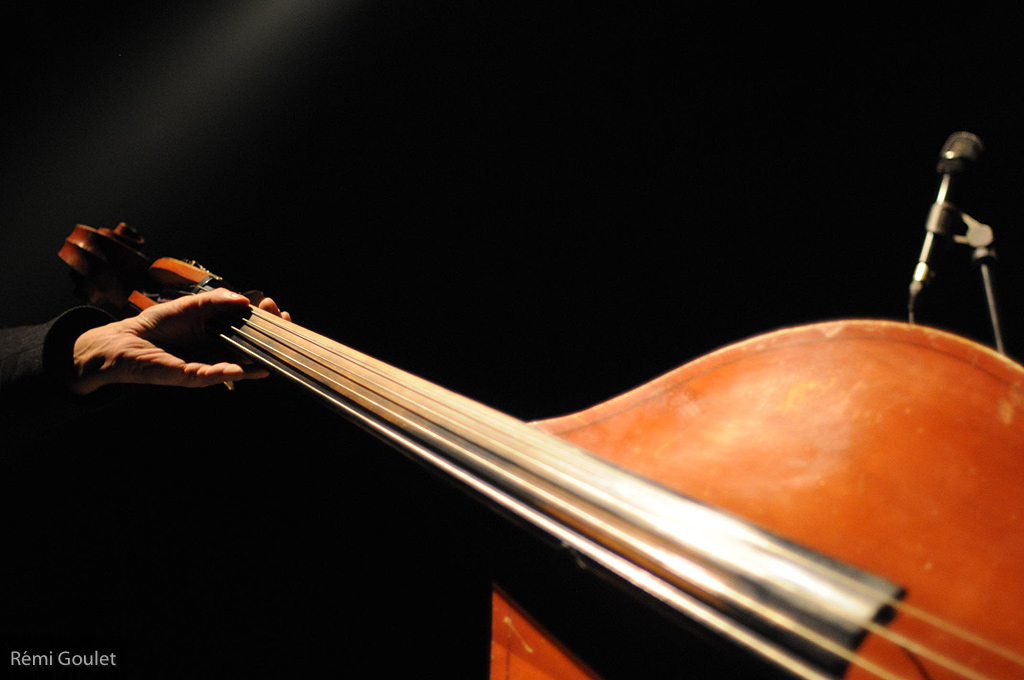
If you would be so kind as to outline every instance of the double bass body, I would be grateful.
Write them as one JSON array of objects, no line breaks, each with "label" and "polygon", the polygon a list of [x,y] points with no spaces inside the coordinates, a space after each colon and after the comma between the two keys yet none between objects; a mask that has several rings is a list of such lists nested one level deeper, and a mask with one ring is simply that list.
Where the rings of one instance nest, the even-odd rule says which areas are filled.
[{"label": "double bass body", "polygon": [[898,583],[906,590],[893,622],[868,635],[849,666],[848,677],[1009,678],[1024,676],[1024,422],[1024,369],[1001,355],[958,336],[923,327],[884,321],[837,321],[777,331],[724,348],[685,365],[637,389],[579,413],[538,423],[539,427],[691,497],[736,514],[800,544]]}]

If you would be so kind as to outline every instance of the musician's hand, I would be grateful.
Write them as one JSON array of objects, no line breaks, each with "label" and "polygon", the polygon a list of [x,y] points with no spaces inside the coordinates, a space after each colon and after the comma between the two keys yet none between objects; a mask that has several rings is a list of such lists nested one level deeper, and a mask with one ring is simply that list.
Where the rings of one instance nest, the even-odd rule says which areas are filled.
[{"label": "musician's hand", "polygon": [[[222,289],[184,297],[147,308],[136,316],[89,330],[79,336],[74,346],[74,376],[70,387],[75,394],[86,395],[106,384],[127,383],[196,387],[267,376],[266,370],[253,365],[226,361],[211,363],[185,359],[197,351],[208,347],[209,339],[205,329],[206,323],[213,317],[223,313],[244,312],[250,303],[246,297]],[[290,320],[290,316],[280,311],[273,299],[265,298],[258,304],[261,309]]]}]

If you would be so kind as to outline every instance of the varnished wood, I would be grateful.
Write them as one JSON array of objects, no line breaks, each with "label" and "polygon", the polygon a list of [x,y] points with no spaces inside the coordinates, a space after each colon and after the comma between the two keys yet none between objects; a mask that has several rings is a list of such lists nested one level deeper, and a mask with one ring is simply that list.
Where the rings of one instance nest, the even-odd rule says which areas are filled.
[{"label": "varnished wood", "polygon": [[[733,345],[685,365],[641,387],[577,414],[537,423],[538,427],[578,444],[618,464],[836,558],[891,579],[907,588],[905,601],[1024,657],[1024,368],[987,348],[945,332],[893,322],[841,321],[779,331]],[[1024,668],[900,613],[889,627],[953,656],[993,678],[1020,678]],[[862,650],[866,657],[897,669],[902,677],[918,677],[916,666],[903,651],[872,634]],[[963,677],[942,671],[936,663],[920,658],[932,678]],[[854,667],[850,678],[874,677]]]},{"label": "varnished wood", "polygon": [[57,254],[76,275],[79,288],[78,293],[91,304],[118,309],[125,307],[132,291],[146,286],[149,276],[150,259],[138,250],[145,240],[125,223],[120,223],[114,229],[104,228],[95,229],[86,225],[77,224]]},{"label": "varnished wood", "polygon": [[500,588],[493,588],[492,600],[490,680],[599,680],[598,676],[535,621]]}]

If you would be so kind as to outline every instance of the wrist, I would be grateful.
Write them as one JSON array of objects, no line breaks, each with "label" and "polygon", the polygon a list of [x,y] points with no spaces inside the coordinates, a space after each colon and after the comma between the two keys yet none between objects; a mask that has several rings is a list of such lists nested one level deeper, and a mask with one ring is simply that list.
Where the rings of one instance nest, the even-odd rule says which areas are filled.
[{"label": "wrist", "polygon": [[[43,364],[45,376],[52,389],[58,391],[68,391],[72,384],[77,382],[80,375],[78,366],[75,365],[76,347],[82,335],[94,329],[102,327],[115,321],[113,317],[102,310],[92,307],[83,306],[70,309],[51,322],[46,334],[43,350]],[[70,390],[79,394],[87,393]]]},{"label": "wrist", "polygon": [[72,393],[82,396],[90,394],[105,385],[115,382],[116,365],[115,356],[110,350],[108,326],[86,330],[75,340],[72,355],[72,370],[68,387]]}]

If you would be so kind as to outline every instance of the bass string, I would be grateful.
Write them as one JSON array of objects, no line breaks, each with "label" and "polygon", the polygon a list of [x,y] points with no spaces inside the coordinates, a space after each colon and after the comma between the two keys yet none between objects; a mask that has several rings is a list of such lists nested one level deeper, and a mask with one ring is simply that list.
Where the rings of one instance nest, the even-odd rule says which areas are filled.
[{"label": "bass string", "polygon": [[[820,634],[800,624],[791,618],[732,589],[728,595],[738,604],[777,624],[782,628],[795,634],[847,661],[867,667],[872,674],[884,680],[905,680],[901,677],[865,660],[861,659],[853,652]],[[611,535],[625,542],[630,540],[622,534],[614,527],[606,525],[602,528]],[[351,374],[339,368],[335,369],[342,380],[351,381]],[[558,506],[561,500],[556,497],[547,496],[545,500],[553,506]],[[318,364],[323,365],[325,359],[318,355],[312,358]],[[347,363],[352,358],[344,354],[341,358]],[[374,389],[374,394],[382,396],[378,391]],[[267,345],[260,344],[265,350]],[[259,330],[265,333],[265,328]],[[293,352],[298,348],[292,347]],[[248,338],[251,343],[253,338]],[[303,352],[299,353],[308,356]]]},{"label": "bass string", "polygon": [[[451,415],[445,415],[426,406],[425,402],[431,402],[441,409],[461,419],[459,423],[465,428],[470,428],[469,421],[480,424],[499,435],[487,435],[476,429],[476,434],[497,445],[508,447],[526,445],[543,447],[551,442],[551,436],[513,417],[425,380],[296,325],[284,323],[280,318],[253,308],[259,320],[316,348],[316,353],[297,345],[289,345],[287,338],[277,338],[281,344],[334,372],[352,379],[354,374],[345,372],[338,360],[396,384],[414,396],[403,399],[421,410],[431,412],[436,419],[452,423],[456,422]],[[394,389],[375,382],[372,387],[397,394]],[[267,328],[254,325],[248,320],[247,324],[259,331],[268,332]]]},{"label": "bass string", "polygon": [[879,624],[870,621],[864,626],[870,632],[882,636],[902,649],[916,661],[916,657],[923,657],[944,668],[969,680],[989,680],[986,676],[929,647],[890,630]]},{"label": "bass string", "polygon": [[1024,667],[1024,656],[979,636],[950,622],[944,620],[912,605],[900,602],[900,608],[911,616],[919,619],[953,636],[958,637],[976,646],[983,648],[1016,664]]},{"label": "bass string", "polygon": [[[282,323],[280,319],[254,307],[251,314],[260,321],[317,348],[320,352],[313,352],[296,344],[281,343],[291,350],[350,380],[357,380],[352,370],[346,371],[342,364],[353,365],[400,385],[420,398],[436,403],[446,410],[453,410],[470,419],[483,420],[480,424],[489,429],[498,429],[502,434],[502,440],[479,430],[475,430],[480,439],[502,447],[515,446],[525,433],[530,435],[530,441],[520,442],[535,446],[551,435],[527,426],[527,430],[511,432],[493,415],[504,415],[409,374],[337,343],[326,344],[325,338],[293,324]],[[887,604],[906,615],[917,619],[1024,667],[1024,657],[941,618],[895,599],[890,599]],[[869,624],[866,629],[913,654],[917,654],[969,680],[988,680],[985,676],[922,644],[900,635],[879,624]],[[880,678],[897,678],[856,653],[844,650],[828,649]],[[376,383],[367,387],[389,400],[396,398],[383,395],[379,391],[394,392],[391,388]],[[268,330],[250,318],[242,322],[260,332]],[[464,413],[466,405],[483,407],[471,409],[473,413]],[[450,421],[450,417],[434,412],[435,417]],[[816,639],[808,639],[814,644],[829,647]],[[459,422],[461,428],[474,427],[466,422]],[[803,634],[805,638],[818,636]]]},{"label": "bass string", "polygon": [[[423,393],[410,384],[410,378],[416,378],[384,363],[373,360],[375,366],[369,366],[358,360],[359,353],[336,343],[339,349],[328,347],[321,342],[322,337],[305,335],[310,332],[300,327],[293,328],[277,323],[275,317],[266,317],[264,320],[305,341],[316,345],[330,354],[348,363],[355,363],[368,370],[379,373],[383,371],[392,374],[381,376],[387,379],[401,382],[405,386],[416,392],[423,398],[435,401],[439,399],[438,395]],[[1013,652],[931,615],[896,600],[890,600],[890,605],[907,613],[911,616],[916,616],[965,640],[1022,665],[1021,658]],[[905,648],[909,648],[964,676],[981,680],[983,677],[932,650],[895,634],[882,626],[875,626],[872,631]],[[341,375],[347,375],[337,362],[320,354],[310,354],[304,351],[299,352],[321,363],[326,362]],[[421,381],[442,395],[449,394],[441,388],[425,381]],[[479,433],[482,438],[487,439],[497,445],[507,445],[487,435]],[[387,388],[377,384],[373,387],[378,390]]]}]

